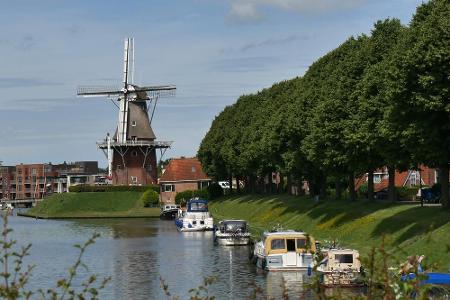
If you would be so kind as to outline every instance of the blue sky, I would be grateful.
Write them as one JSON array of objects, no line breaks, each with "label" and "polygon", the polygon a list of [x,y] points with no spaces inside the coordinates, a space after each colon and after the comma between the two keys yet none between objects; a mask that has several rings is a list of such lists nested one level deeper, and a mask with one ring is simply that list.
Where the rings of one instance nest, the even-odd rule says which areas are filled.
[{"label": "blue sky", "polygon": [[96,149],[96,142],[115,129],[118,109],[108,100],[100,98],[76,98],[77,85],[120,83],[121,79],[123,48],[123,38],[134,37],[136,52],[135,82],[139,84],[177,84],[177,97],[161,99],[152,126],[159,140],[175,141],[165,157],[194,156],[213,119],[226,106],[235,102],[239,95],[255,92],[276,82],[304,74],[311,63],[353,35],[369,32],[376,20],[395,16],[407,25],[421,0],[202,0],[120,1],[16,0],[12,1],[0,0],[2,7],[0,12],[0,158],[5,166],[23,163],[99,160],[101,166],[107,166],[102,151]]}]

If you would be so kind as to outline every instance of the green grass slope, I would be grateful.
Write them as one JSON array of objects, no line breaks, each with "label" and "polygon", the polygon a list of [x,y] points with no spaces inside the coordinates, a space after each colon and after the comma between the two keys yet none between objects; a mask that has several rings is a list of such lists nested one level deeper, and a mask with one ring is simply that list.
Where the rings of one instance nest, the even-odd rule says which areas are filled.
[{"label": "green grass slope", "polygon": [[83,193],[73,193],[55,194],[46,199],[33,208],[27,211],[24,215],[43,218],[87,218],[110,217],[154,217],[159,216],[159,208],[144,208],[140,200],[142,192],[102,192],[92,193],[87,192]]},{"label": "green grass slope", "polygon": [[312,199],[281,195],[264,196],[260,195],[247,195],[226,197],[210,202],[210,210],[215,218],[224,219],[228,218],[249,220],[253,233],[258,234],[265,230],[269,230],[279,224],[285,229],[303,230],[311,234],[318,240],[337,240],[341,246],[358,249],[363,256],[367,255],[374,245],[379,247],[384,236],[386,248],[401,260],[408,255],[422,254],[427,255],[427,264],[436,263],[439,269],[446,271],[450,268],[450,212],[439,207],[424,207],[407,205],[383,203],[373,203],[366,201],[360,201],[352,203],[345,201],[330,200],[316,204]]}]

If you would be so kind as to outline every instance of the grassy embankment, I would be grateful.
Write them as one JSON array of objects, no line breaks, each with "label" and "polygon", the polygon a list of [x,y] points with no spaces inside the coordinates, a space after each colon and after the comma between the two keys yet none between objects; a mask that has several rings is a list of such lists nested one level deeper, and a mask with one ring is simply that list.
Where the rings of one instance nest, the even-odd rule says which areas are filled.
[{"label": "grassy embankment", "polygon": [[318,240],[337,240],[341,246],[358,249],[363,256],[368,256],[373,246],[380,246],[384,235],[386,248],[397,254],[398,259],[404,260],[407,255],[423,254],[427,256],[427,264],[436,263],[441,271],[447,271],[450,266],[450,212],[439,207],[424,207],[407,205],[383,203],[373,203],[366,201],[360,201],[354,202],[331,200],[317,204],[311,199],[281,195],[264,196],[260,195],[247,195],[226,197],[210,202],[210,211],[216,219],[244,219],[249,221],[252,233],[259,235],[262,231],[270,229],[279,224],[285,229],[303,230],[311,234]]},{"label": "grassy embankment", "polygon": [[115,218],[120,217],[124,218],[129,217],[159,217],[159,208],[149,208],[143,207],[141,200],[142,192],[99,192],[95,193],[87,192],[81,193],[73,193],[55,194],[46,199],[22,215],[41,218]]}]

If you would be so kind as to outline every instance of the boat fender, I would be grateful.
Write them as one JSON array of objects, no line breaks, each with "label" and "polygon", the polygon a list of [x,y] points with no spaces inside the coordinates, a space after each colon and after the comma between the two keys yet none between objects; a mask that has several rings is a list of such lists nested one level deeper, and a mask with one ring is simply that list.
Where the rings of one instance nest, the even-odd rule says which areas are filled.
[{"label": "boat fender", "polygon": [[266,269],[267,263],[266,258],[263,258],[261,264],[262,269]]},{"label": "boat fender", "polygon": [[360,270],[359,270],[362,276],[365,276],[365,270],[363,266],[360,266]]}]

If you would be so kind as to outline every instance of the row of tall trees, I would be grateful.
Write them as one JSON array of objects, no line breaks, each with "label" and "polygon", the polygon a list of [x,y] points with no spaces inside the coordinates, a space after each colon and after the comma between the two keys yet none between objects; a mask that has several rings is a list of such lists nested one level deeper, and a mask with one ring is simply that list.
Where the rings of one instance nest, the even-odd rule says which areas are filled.
[{"label": "row of tall trees", "polygon": [[376,22],[370,35],[351,37],[341,45],[313,63],[304,76],[278,83],[255,94],[241,96],[234,105],[227,107],[215,119],[200,146],[198,156],[208,174],[219,179],[235,177],[246,182],[252,188],[260,178],[277,171],[289,180],[307,180],[317,193],[325,193],[325,182],[335,182],[336,196],[341,198],[341,187],[348,186],[351,199],[355,199],[354,177],[365,173],[369,174],[368,195],[373,199],[373,170],[388,165],[390,182],[390,198],[394,197],[394,170],[416,167],[422,164],[440,168],[443,206],[450,207],[448,192],[450,152],[450,2],[446,0],[433,0],[419,6],[409,25],[404,27],[396,18]]}]

